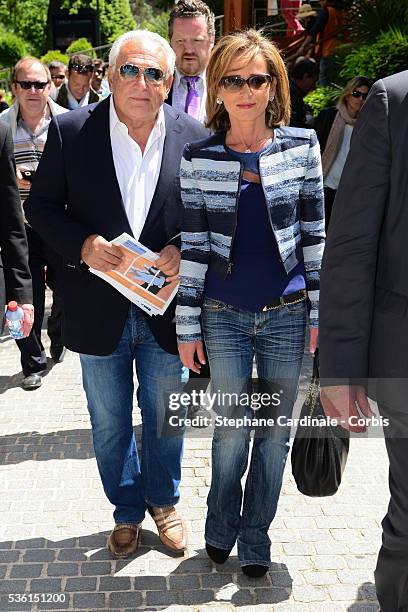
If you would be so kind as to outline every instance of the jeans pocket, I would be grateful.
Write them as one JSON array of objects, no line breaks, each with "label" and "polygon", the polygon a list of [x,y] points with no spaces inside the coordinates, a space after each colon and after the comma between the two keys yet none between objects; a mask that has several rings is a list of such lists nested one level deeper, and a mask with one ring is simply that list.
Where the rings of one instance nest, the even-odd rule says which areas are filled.
[{"label": "jeans pocket", "polygon": [[306,300],[302,300],[302,301],[290,304],[286,304],[284,308],[284,310],[290,314],[290,315],[295,316],[303,315],[305,311],[306,307]]},{"label": "jeans pocket", "polygon": [[228,305],[222,301],[210,298],[205,298],[203,304],[203,310],[205,310],[209,312],[219,312],[227,309]]}]

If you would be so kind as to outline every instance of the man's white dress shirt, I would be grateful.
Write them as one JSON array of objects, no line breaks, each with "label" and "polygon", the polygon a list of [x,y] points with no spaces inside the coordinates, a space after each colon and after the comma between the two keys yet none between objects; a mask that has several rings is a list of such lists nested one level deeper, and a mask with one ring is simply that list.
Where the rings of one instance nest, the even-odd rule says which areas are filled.
[{"label": "man's white dress shirt", "polygon": [[[172,97],[172,106],[180,112],[184,112],[188,89],[186,81],[181,77],[185,76],[175,67]],[[205,109],[207,93],[205,71],[197,75],[198,79],[196,83],[196,90],[199,95],[199,99],[200,103],[199,108],[199,112],[197,120],[204,124],[206,120],[206,109]]]},{"label": "man's white dress shirt", "polygon": [[119,120],[115,108],[113,96],[110,97],[110,134],[112,151],[117,180],[121,191],[122,199],[134,238],[138,241],[147,217],[154,194],[160,172],[166,131],[163,107],[160,108],[156,122],[151,132],[143,154],[139,146],[129,135],[127,126]]}]

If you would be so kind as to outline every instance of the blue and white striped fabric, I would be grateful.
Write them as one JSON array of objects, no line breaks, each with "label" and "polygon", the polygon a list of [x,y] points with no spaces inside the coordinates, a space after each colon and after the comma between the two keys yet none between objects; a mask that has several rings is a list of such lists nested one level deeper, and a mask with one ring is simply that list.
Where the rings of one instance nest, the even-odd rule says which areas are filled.
[{"label": "blue and white striped fabric", "polygon": [[[180,173],[181,192],[184,209],[181,239],[180,285],[177,300],[176,319],[178,342],[196,341],[201,339],[200,317],[206,272],[209,264],[224,278],[227,274],[231,246],[236,226],[236,218],[242,170],[241,164],[228,153],[225,147],[225,131],[198,142],[187,144],[182,157]],[[259,164],[261,181],[265,195],[271,226],[276,239],[281,260],[287,274],[302,260],[305,266],[308,296],[311,303],[310,322],[313,327],[318,327],[319,277],[325,237],[323,185],[319,145],[314,131],[300,128],[278,127],[275,131],[273,144],[260,157]]]}]

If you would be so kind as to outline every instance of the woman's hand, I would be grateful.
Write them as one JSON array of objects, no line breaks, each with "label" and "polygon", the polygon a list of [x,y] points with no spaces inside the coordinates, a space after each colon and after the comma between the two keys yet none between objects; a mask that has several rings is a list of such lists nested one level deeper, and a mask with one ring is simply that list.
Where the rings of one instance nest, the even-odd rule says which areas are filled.
[{"label": "woman's hand", "polygon": [[309,350],[311,354],[314,354],[316,350],[317,346],[318,338],[318,331],[319,331],[317,327],[310,327],[310,337]]},{"label": "woman's hand", "polygon": [[[178,348],[181,361],[183,365],[191,370],[196,373],[200,373],[201,365],[204,365],[206,363],[204,353],[203,345],[202,341],[193,341],[195,342],[178,343]],[[195,362],[194,359],[196,353],[199,361],[199,363]]]}]

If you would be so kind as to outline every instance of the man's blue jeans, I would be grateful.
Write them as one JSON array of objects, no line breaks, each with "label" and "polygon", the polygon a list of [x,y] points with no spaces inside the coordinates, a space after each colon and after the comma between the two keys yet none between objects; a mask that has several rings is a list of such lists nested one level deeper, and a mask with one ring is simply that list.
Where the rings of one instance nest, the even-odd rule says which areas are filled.
[{"label": "man's blue jeans", "polygon": [[[205,531],[206,543],[229,551],[238,541],[238,556],[241,566],[253,564],[270,566],[270,542],[268,530],[276,511],[289,444],[290,427],[285,422],[291,415],[296,397],[304,349],[307,314],[305,302],[280,307],[267,312],[253,313],[237,309],[216,300],[206,299],[203,308],[203,326],[211,373],[211,392],[220,394],[215,410],[221,416],[232,417],[232,426],[223,422],[215,427],[212,449],[212,480],[207,502],[208,508]],[[251,378],[254,356],[257,364],[258,379],[271,395],[277,392],[271,406],[257,410],[249,410],[236,404],[236,394],[244,396]],[[257,418],[274,418],[275,425],[255,428],[252,452],[243,500],[241,481],[248,463],[251,426],[233,427],[244,414]],[[275,424],[279,416],[282,425]]]},{"label": "man's blue jeans", "polygon": [[[165,352],[156,342],[141,310],[132,304],[120,341],[115,351],[109,356],[80,355],[84,388],[86,392],[93,433],[93,441],[98,467],[105,492],[110,502],[115,506],[114,517],[116,523],[135,523],[143,520],[147,506],[163,507],[172,506],[178,501],[183,443],[183,435],[161,436],[161,429],[165,422],[169,394],[182,392],[181,375],[181,363],[178,357]],[[138,455],[132,425],[133,396],[134,388],[133,365],[134,360],[139,387],[137,394],[142,417],[141,462]]]}]

